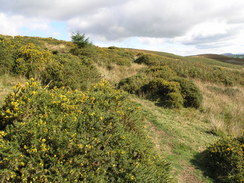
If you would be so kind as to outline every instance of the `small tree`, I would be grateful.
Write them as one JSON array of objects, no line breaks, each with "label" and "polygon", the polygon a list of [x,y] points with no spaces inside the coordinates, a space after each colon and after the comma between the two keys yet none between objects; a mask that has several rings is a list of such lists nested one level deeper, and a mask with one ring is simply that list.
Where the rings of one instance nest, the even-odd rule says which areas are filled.
[{"label": "small tree", "polygon": [[73,33],[71,37],[73,43],[75,43],[79,48],[83,48],[88,46],[93,44],[89,41],[89,38],[86,38],[85,34],[82,34],[78,32],[75,33]]}]

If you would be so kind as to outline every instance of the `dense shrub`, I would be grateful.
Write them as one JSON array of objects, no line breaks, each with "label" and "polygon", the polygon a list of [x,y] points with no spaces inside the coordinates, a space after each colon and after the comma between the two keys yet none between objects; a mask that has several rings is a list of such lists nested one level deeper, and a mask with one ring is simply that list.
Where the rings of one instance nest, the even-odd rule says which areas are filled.
[{"label": "dense shrub", "polygon": [[72,54],[60,54],[54,56],[55,62],[49,63],[48,63],[44,72],[42,72],[41,79],[44,85],[45,84],[49,84],[50,88],[55,86],[59,87],[64,86],[68,87],[72,89],[83,89],[81,90],[88,88],[91,84],[96,82],[100,79],[100,75],[97,70],[91,63],[87,63],[85,59],[79,59],[79,57],[71,55]]},{"label": "dense shrub", "polygon": [[127,78],[121,80],[118,84],[118,88],[121,89],[122,89],[132,94],[137,94],[139,96],[143,96],[143,94],[142,87],[146,84],[148,84],[149,80],[145,75],[137,75]]},{"label": "dense shrub", "polygon": [[5,104],[0,110],[0,176],[2,182],[117,182],[169,182],[169,166],[161,157],[157,156],[153,153],[152,146],[142,127],[142,117],[139,112],[137,107],[127,100],[127,96],[119,91],[113,89],[104,81],[97,84],[88,92],[71,91],[64,89],[59,89],[55,88],[50,90],[41,87],[40,84],[32,80],[23,87],[19,85],[11,94],[6,97]]},{"label": "dense shrub", "polygon": [[163,79],[155,79],[151,81],[146,85],[144,86],[143,87],[142,91],[146,94],[147,98],[158,101],[159,104],[165,106],[165,107],[176,108],[182,107],[183,103],[183,98],[180,92],[180,84],[176,82],[173,82],[167,81]]},{"label": "dense shrub", "polygon": [[136,59],[134,62],[139,64],[154,65],[154,66],[156,65],[160,65],[160,57],[154,56],[148,55],[150,54],[146,54],[144,55],[143,55]]},{"label": "dense shrub", "polygon": [[158,101],[160,105],[171,108],[176,107],[181,107],[182,105],[185,107],[190,107],[199,108],[202,103],[202,95],[200,91],[192,81],[179,77],[177,77],[176,73],[167,66],[154,66],[156,67],[151,67],[134,76],[121,80],[118,85],[118,88],[122,89],[130,93],[156,101]]},{"label": "dense shrub", "polygon": [[45,69],[47,64],[53,62],[52,53],[48,51],[44,51],[34,45],[35,44],[30,43],[28,44],[23,46],[18,49],[17,53],[17,57],[15,61],[14,70],[15,73],[23,75],[27,77],[28,78],[34,77],[35,78],[39,78],[41,74]]},{"label": "dense shrub", "polygon": [[220,140],[214,144],[209,147],[208,148],[205,152],[205,156],[204,158],[206,167],[210,173],[210,177],[211,175],[217,182],[222,183],[240,183],[243,181],[244,175],[243,163],[244,161],[243,155],[244,151],[244,137],[236,139],[230,138],[225,138]]},{"label": "dense shrub", "polygon": [[201,106],[203,98],[201,93],[200,91],[192,81],[182,78],[176,78],[178,79],[173,79],[173,81],[178,82],[180,85],[180,90],[184,100],[184,107],[190,107],[199,108]]},{"label": "dense shrub", "polygon": [[144,71],[146,73],[147,77],[148,75],[154,78],[161,78],[167,80],[169,80],[173,78],[177,77],[176,71],[175,73],[170,67],[166,66],[153,66],[151,67],[150,67]]}]

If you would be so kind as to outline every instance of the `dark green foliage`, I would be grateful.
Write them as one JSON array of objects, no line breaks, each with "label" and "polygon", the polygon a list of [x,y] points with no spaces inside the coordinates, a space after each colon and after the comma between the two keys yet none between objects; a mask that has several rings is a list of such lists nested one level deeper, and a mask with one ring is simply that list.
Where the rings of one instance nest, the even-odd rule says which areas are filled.
[{"label": "dark green foliage", "polygon": [[182,78],[176,78],[178,79],[173,79],[173,81],[178,82],[180,85],[180,90],[184,100],[184,107],[190,107],[199,108],[201,106],[203,98],[201,93],[200,91],[192,81]]},{"label": "dark green foliage", "polygon": [[204,153],[204,163],[210,174],[216,181],[216,182],[223,183],[240,183],[243,181],[244,175],[244,155],[243,157],[244,149],[244,142],[243,137],[239,138],[225,138],[220,140],[214,144],[209,147]]},{"label": "dark green foliage", "polygon": [[143,55],[136,59],[134,62],[139,64],[154,65],[152,66],[156,65],[159,65],[160,63],[160,57],[156,56],[152,56],[148,54],[144,54],[146,55]]},{"label": "dark green foliage", "polygon": [[93,43],[89,42],[89,38],[86,38],[85,34],[82,34],[78,32],[77,33],[73,33],[71,37],[73,43],[77,45],[79,48],[83,48],[89,46],[93,45],[91,44]]},{"label": "dark green foliage", "polygon": [[148,79],[145,75],[137,75],[127,78],[124,79],[119,82],[118,87],[120,89],[122,89],[132,94],[136,94],[140,96],[143,96],[143,93],[141,88],[146,84],[148,84],[149,80]]},{"label": "dark green foliage", "polygon": [[160,105],[171,108],[177,108],[182,107],[183,103],[183,98],[180,92],[180,87],[179,83],[175,82],[172,82],[161,79],[155,79],[151,81],[146,85],[144,87],[143,85],[142,92],[144,92],[147,98],[154,100],[156,100],[158,103]]},{"label": "dark green foliage", "polygon": [[165,162],[162,158],[154,153],[152,144],[143,129],[143,119],[137,106],[127,100],[128,97],[120,91],[112,89],[107,82],[103,81],[93,86],[89,92],[72,91],[64,89],[56,89],[49,90],[39,86],[41,85],[33,80],[23,87],[18,85],[15,91],[6,97],[5,104],[0,110],[0,176],[2,182],[102,182],[112,182],[116,183],[133,182],[160,182],[165,183],[170,181],[169,176],[169,164]]}]

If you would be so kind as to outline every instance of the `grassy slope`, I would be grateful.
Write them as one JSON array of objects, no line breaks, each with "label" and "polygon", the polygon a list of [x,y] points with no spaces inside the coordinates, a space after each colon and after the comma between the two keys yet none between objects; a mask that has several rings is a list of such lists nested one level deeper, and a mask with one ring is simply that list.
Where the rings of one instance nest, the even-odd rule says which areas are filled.
[{"label": "grassy slope", "polygon": [[[217,140],[223,132],[223,133],[228,129],[224,124],[224,117],[220,113],[224,110],[223,106],[223,102],[231,104],[226,113],[231,115],[234,119],[236,121],[240,123],[240,128],[243,123],[240,118],[244,113],[243,107],[240,106],[244,101],[244,91],[243,87],[233,87],[238,94],[233,96],[225,93],[225,87],[221,85],[217,85],[212,83],[205,83],[196,80],[195,82],[202,91],[204,96],[205,102],[201,113],[199,110],[191,109],[181,109],[175,110],[165,109],[157,106],[152,102],[133,96],[130,99],[140,104],[143,112],[148,116],[145,120],[147,121],[149,133],[155,145],[156,150],[161,153],[172,163],[172,167],[175,173],[175,182],[213,182],[208,178],[204,177],[203,173],[194,165],[194,158],[197,153],[202,151],[211,143]],[[134,75],[142,68],[147,67],[143,65],[134,64],[129,66],[111,65],[111,68],[104,67],[100,64],[96,65],[103,77],[115,83],[116,83],[123,78]],[[189,65],[192,62],[197,62],[208,65],[215,65],[227,68],[242,70],[243,67],[211,59],[200,57],[182,57],[175,55],[166,53],[141,50],[132,50],[132,52],[141,53],[148,53],[157,55],[171,59],[188,61]],[[18,82],[25,82],[25,79],[17,77],[11,77],[6,75],[0,77],[0,105],[2,104],[4,96],[10,92],[12,86]],[[53,43],[49,42],[47,43],[43,40],[44,47],[50,50],[65,53],[70,45],[63,42],[58,43],[58,41]],[[213,133],[214,127],[221,132],[219,134]],[[238,129],[236,130],[233,126],[233,133],[239,133]],[[231,114],[234,110],[240,112]],[[210,104],[214,102],[215,106]],[[236,120],[234,116],[238,116]]]},{"label": "grassy slope", "polygon": [[219,138],[211,133],[211,125],[205,122],[204,115],[198,111],[194,109],[186,109],[174,110],[164,109],[153,104],[155,103],[149,101],[136,98],[131,99],[140,104],[141,104],[142,110],[149,117],[147,118],[149,131],[151,131],[151,135],[156,148],[158,152],[163,154],[167,160],[171,162],[175,177],[174,178],[175,182],[183,182],[187,183],[200,182],[212,182],[211,180],[203,176],[202,172],[195,167],[193,162],[195,155],[205,149],[208,144],[215,141]]},{"label": "grassy slope", "polygon": [[[175,182],[185,183],[206,182],[214,182],[210,178],[206,177],[196,164],[196,155],[201,152],[210,144],[218,140],[223,135],[228,133],[237,136],[241,134],[241,130],[243,127],[243,121],[241,117],[244,115],[244,111],[242,106],[244,98],[244,88],[240,86],[228,87],[218,84],[196,80],[195,79],[195,84],[200,88],[203,93],[204,99],[204,103],[201,111],[193,109],[187,109],[171,110],[162,108],[157,106],[152,102],[134,97],[132,97],[132,100],[140,104],[141,104],[142,110],[147,116],[148,128],[157,151],[162,154],[171,162],[175,177]],[[141,50],[133,50],[140,53],[148,53],[157,55],[175,60],[181,60],[185,61],[189,64],[194,63],[198,63],[210,66],[212,65],[227,68],[225,69],[243,70],[242,66],[230,63],[208,58],[192,56],[190,57],[181,57],[176,55],[160,52],[156,52]],[[225,119],[227,115],[234,123],[226,125]]]}]

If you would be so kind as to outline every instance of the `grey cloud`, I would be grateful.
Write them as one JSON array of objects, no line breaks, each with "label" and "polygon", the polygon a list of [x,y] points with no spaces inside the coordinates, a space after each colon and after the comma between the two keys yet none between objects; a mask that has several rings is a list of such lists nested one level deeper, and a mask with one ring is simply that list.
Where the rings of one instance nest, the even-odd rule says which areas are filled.
[{"label": "grey cloud", "polygon": [[[97,37],[102,37],[108,40],[117,40],[130,37],[169,38],[173,38],[186,35],[194,26],[202,22],[214,19],[223,19],[229,24],[237,23],[244,24],[244,1],[242,0],[156,0],[72,0],[43,0],[39,1],[31,0],[0,0],[0,12],[11,14],[16,14],[25,16],[46,18],[50,20],[56,20],[67,21],[70,31],[78,31]],[[235,33],[232,31],[225,34],[216,34],[204,36],[199,34],[192,37],[190,41],[181,41],[185,44],[195,44],[200,45],[201,43],[205,45],[209,42],[217,41]]]},{"label": "grey cloud", "polygon": [[112,6],[119,3],[123,2],[123,0],[116,0],[118,1],[110,0],[55,0],[42,0],[38,1],[32,0],[0,0],[0,4],[5,5],[0,7],[0,11],[11,14],[17,14],[25,16],[40,17],[50,19],[62,20],[66,20],[72,17],[77,16],[85,15],[94,13],[98,9],[108,6]]}]

